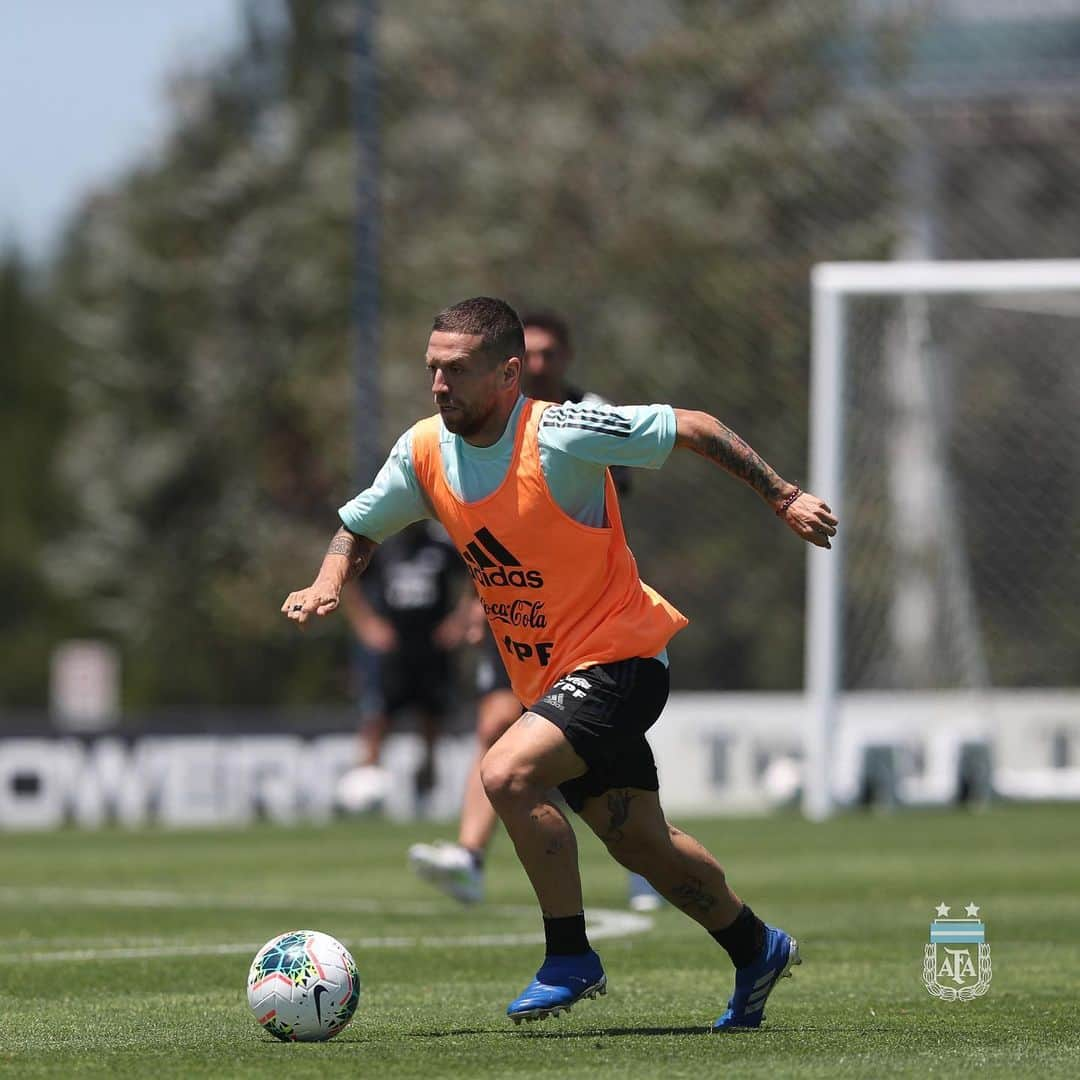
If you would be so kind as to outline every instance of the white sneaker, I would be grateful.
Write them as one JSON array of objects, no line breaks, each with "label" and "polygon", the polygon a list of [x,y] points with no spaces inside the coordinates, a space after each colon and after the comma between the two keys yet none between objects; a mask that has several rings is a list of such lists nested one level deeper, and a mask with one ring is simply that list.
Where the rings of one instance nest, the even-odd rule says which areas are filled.
[{"label": "white sneaker", "polygon": [[337,803],[346,813],[355,814],[369,813],[380,809],[390,789],[391,779],[390,774],[379,766],[358,766],[343,774],[339,780],[336,792]]},{"label": "white sneaker", "polygon": [[410,865],[419,876],[446,894],[466,904],[479,902],[483,899],[484,887],[483,871],[477,868],[469,851],[460,845],[441,842],[433,844],[415,844],[410,847],[408,854]]}]

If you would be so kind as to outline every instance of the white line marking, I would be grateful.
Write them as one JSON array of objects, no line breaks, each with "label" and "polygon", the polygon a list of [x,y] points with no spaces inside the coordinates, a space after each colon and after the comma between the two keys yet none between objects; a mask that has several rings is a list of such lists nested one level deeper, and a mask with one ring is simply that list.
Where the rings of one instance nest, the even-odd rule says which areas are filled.
[{"label": "white line marking", "polygon": [[[311,906],[309,898],[299,896],[285,897],[187,893],[176,891],[137,889],[129,890],[86,888],[0,886],[0,906],[17,906],[31,904],[37,906],[63,906],[72,905],[100,907],[245,909],[260,910],[292,909]],[[445,915],[446,906],[436,901],[378,901],[362,898],[328,898],[320,899],[319,910],[340,911],[367,914],[397,914],[415,916]],[[490,907],[489,911],[504,910]]]},{"label": "white line marking", "polygon": [[[57,887],[23,888],[0,885],[0,904],[69,905],[129,908],[248,908],[260,910],[294,909],[311,905],[298,898],[220,896],[151,890],[68,889]],[[48,951],[20,952],[19,946],[46,944],[42,939],[7,939],[0,963],[67,962],[187,956],[207,956],[255,953],[263,943],[213,943],[191,944],[157,937],[116,946]],[[444,938],[427,935],[400,935],[347,939],[344,944],[357,951],[390,948],[429,947],[493,947],[544,944],[543,932],[456,935]],[[361,898],[320,898],[319,911],[343,911],[369,914],[425,916],[446,914],[446,904],[385,902]],[[652,928],[654,920],[638,913],[596,908],[588,913],[588,932],[591,939],[600,940],[640,934]],[[495,905],[483,909],[484,915],[535,916],[538,912],[531,906]],[[118,941],[116,937],[98,940]]]}]

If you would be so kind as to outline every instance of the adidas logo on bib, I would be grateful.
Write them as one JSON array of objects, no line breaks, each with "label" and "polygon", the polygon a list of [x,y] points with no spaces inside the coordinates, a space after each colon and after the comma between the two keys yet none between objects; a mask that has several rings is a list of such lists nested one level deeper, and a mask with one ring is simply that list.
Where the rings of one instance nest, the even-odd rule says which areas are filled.
[{"label": "adidas logo on bib", "polygon": [[460,553],[472,578],[483,587],[505,587],[539,589],[545,585],[540,571],[524,569],[520,561],[485,527],[478,530],[472,539]]}]

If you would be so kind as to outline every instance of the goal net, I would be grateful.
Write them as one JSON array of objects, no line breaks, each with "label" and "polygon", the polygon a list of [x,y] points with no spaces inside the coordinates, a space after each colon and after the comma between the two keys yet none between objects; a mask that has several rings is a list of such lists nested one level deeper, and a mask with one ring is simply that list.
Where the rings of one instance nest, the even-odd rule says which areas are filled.
[{"label": "goal net", "polygon": [[[808,764],[803,806],[810,817],[823,818],[845,794],[839,774],[850,700],[878,701],[878,724],[949,726],[954,717],[988,731],[998,690],[1076,687],[1080,679],[1080,261],[1018,261],[1014,262],[821,264],[813,276],[813,358],[811,388],[811,490],[838,511],[842,529],[833,550],[809,554],[807,625]],[[968,702],[950,712],[948,700]]]}]

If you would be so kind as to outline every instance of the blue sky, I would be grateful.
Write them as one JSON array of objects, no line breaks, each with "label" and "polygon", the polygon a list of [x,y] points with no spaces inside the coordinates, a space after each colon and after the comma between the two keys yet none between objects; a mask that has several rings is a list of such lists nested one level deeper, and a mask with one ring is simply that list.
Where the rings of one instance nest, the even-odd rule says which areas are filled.
[{"label": "blue sky", "polygon": [[155,145],[168,126],[164,83],[169,72],[186,60],[198,60],[227,48],[238,32],[239,0],[19,0],[0,1],[0,238],[14,237],[32,257],[44,256],[66,218],[85,194],[114,176]]}]

